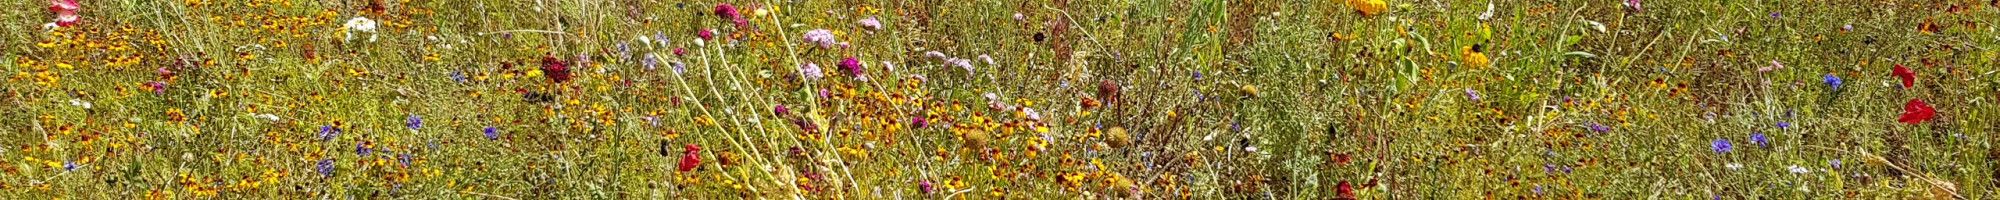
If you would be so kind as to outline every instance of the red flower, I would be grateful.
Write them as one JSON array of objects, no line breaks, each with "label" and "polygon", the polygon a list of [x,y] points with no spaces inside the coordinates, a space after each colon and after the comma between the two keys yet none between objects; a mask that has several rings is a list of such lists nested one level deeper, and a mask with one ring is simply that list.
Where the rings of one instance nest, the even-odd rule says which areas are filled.
[{"label": "red flower", "polygon": [[553,57],[545,57],[543,60],[543,65],[542,69],[550,79],[557,83],[563,83],[568,81],[572,78],[568,68],[567,67],[567,63]]},{"label": "red flower", "polygon": [[1919,99],[1913,99],[1905,104],[1904,111],[1897,121],[1909,124],[1916,124],[1935,118],[1935,109]]},{"label": "red flower", "polygon": [[1340,181],[1337,186],[1337,191],[1338,199],[1356,199],[1355,194],[1353,190],[1353,186],[1350,182],[1344,181]]},{"label": "red flower", "polygon": [[1914,72],[1907,68],[1899,64],[1894,66],[1892,74],[1900,78],[1905,88],[1910,88],[1914,86],[1915,76]]},{"label": "red flower", "polygon": [[700,165],[699,157],[697,152],[701,149],[699,146],[693,144],[689,144],[685,146],[685,152],[678,166],[678,171],[684,172],[688,172],[694,169]]}]

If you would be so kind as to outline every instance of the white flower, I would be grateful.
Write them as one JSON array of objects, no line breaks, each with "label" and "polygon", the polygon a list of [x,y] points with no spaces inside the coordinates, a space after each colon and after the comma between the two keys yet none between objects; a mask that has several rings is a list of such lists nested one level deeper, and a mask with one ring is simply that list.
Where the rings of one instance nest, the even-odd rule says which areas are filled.
[{"label": "white flower", "polygon": [[1790,172],[1796,174],[1803,174],[1808,173],[1811,171],[1809,169],[1795,165],[1791,165],[1787,167]]},{"label": "white flower", "polygon": [[1743,164],[1742,166],[1741,164],[1732,162],[1733,163],[1728,163],[1725,165],[1725,169],[1726,168],[1733,171],[1733,170],[1737,170],[1743,168]]},{"label": "white flower", "polygon": [[357,17],[347,21],[343,28],[347,30],[342,33],[347,36],[344,39],[350,41],[354,39],[355,32],[363,32],[370,33],[369,39],[368,41],[372,42],[376,40],[376,35],[373,34],[377,27],[377,23],[373,20],[363,17]]},{"label": "white flower", "polygon": [[992,57],[988,55],[983,54],[978,57],[978,58],[982,60],[985,64],[989,65],[993,65],[996,63],[995,62]]}]

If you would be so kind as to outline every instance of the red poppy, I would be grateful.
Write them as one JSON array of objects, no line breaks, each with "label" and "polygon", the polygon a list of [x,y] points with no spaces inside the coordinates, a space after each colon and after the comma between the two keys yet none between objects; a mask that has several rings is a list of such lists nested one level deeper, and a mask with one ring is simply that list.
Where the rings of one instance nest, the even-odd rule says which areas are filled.
[{"label": "red poppy", "polygon": [[1904,111],[1897,121],[1909,124],[1916,124],[1935,118],[1935,109],[1919,99],[1913,99],[1906,103]]},{"label": "red poppy", "polygon": [[543,60],[543,65],[542,69],[550,79],[557,83],[563,83],[568,81],[572,78],[568,68],[567,67],[567,63],[553,57],[545,57]]},{"label": "red poppy", "polygon": [[1900,78],[1905,88],[1910,88],[1914,86],[1915,76],[1914,72],[1907,68],[1899,64],[1894,66],[1892,74]]},{"label": "red poppy", "polygon": [[700,165],[700,161],[697,153],[700,149],[700,147],[696,145],[692,144],[685,145],[685,152],[678,166],[678,170],[682,172],[688,172],[694,169]]}]

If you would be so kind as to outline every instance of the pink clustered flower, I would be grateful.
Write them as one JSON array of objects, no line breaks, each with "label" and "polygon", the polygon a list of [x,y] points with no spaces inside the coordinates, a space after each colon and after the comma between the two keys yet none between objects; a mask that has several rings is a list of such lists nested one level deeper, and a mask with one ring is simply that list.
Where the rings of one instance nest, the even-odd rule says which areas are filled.
[{"label": "pink clustered flower", "polygon": [[748,23],[747,19],[743,17],[735,7],[727,3],[722,3],[717,5],[714,11],[719,18],[732,21],[739,29],[748,27]]},{"label": "pink clustered flower", "polygon": [[865,80],[863,68],[857,58],[852,57],[848,57],[839,62],[837,66],[846,71],[851,75],[858,79]]},{"label": "pink clustered flower", "polygon": [[869,17],[864,19],[863,19],[858,22],[861,26],[870,30],[880,30],[882,27],[882,23],[875,17]]},{"label": "pink clustered flower", "polygon": [[80,17],[77,13],[81,7],[76,0],[49,0],[52,5],[48,8],[52,13],[56,14],[54,25],[62,27],[68,27],[74,25],[79,21]]},{"label": "pink clustered flower", "polygon": [[824,29],[817,29],[808,31],[804,35],[804,40],[808,42],[816,44],[822,48],[831,48],[837,45],[845,46],[837,40],[831,31]]}]

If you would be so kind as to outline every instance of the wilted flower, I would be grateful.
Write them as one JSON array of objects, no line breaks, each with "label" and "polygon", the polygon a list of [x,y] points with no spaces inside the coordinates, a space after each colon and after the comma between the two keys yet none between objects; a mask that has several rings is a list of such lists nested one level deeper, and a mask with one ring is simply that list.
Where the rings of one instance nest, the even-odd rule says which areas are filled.
[{"label": "wilted flower", "polygon": [[822,48],[830,48],[839,43],[831,31],[824,29],[816,29],[805,32],[804,36],[804,40],[808,42],[816,44]]}]

